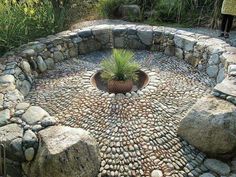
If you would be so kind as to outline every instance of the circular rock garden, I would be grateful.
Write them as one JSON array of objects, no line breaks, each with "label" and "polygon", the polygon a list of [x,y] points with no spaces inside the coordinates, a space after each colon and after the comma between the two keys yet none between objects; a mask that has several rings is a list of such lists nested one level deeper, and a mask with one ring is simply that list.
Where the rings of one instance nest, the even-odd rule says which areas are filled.
[{"label": "circular rock garden", "polygon": [[[29,177],[57,176],[61,177],[68,176],[150,176],[154,177],[165,176],[236,176],[236,165],[234,155],[236,148],[235,130],[236,104],[235,72],[236,60],[236,49],[221,40],[202,35],[169,28],[128,24],[130,25],[101,25],[59,33],[22,46],[4,56],[0,68],[1,75],[0,80],[0,143],[6,146],[9,176],[18,176],[22,174]],[[135,87],[131,92],[115,94],[107,92],[99,80],[99,64],[102,59],[111,55],[110,48],[122,48],[134,50],[136,61],[141,64],[140,80],[142,84]],[[22,172],[12,172],[11,168],[18,168],[22,164]],[[225,162],[214,159],[223,158]]]}]

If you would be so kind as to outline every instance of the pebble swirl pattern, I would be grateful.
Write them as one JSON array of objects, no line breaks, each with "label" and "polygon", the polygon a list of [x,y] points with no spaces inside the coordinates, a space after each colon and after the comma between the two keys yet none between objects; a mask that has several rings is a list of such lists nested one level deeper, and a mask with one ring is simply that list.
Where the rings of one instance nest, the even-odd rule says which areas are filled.
[{"label": "pebble swirl pattern", "polygon": [[150,81],[147,87],[137,92],[133,92],[125,94],[111,94],[103,92],[92,86],[90,82],[90,77],[98,69],[101,59],[110,55],[112,51],[102,51],[79,56],[79,58],[69,60],[56,64],[55,69],[42,74],[36,81],[26,100],[32,104],[40,106],[59,119],[61,124],[73,127],[79,127],[89,131],[96,139],[99,144],[100,152],[102,160],[99,176],[150,176],[153,170],[160,170],[164,176],[180,177],[185,176],[198,176],[207,170],[203,164],[205,155],[180,138],[177,134],[178,123],[197,100],[211,91],[214,84],[210,80],[205,73],[197,71],[184,61],[157,52],[141,51],[135,51],[135,57],[142,65],[143,70],[149,75]]}]

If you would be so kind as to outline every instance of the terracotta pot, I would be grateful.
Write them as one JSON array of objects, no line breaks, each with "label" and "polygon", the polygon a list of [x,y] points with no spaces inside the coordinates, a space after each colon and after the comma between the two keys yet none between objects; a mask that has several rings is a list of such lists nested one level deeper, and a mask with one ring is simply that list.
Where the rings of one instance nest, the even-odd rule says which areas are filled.
[{"label": "terracotta pot", "polygon": [[112,93],[123,93],[130,92],[132,90],[133,84],[132,80],[122,81],[110,80],[112,81],[108,81],[108,91]]}]

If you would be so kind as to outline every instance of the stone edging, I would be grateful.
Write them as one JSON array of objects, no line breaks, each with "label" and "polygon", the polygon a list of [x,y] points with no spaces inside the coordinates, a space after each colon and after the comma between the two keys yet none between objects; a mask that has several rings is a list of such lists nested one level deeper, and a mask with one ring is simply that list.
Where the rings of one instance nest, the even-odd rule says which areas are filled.
[{"label": "stone edging", "polygon": [[[235,91],[236,83],[236,48],[232,47],[222,40],[203,35],[170,28],[141,25],[135,25],[129,24],[127,25],[99,25],[71,31],[66,31],[53,35],[38,39],[37,41],[26,44],[10,52],[3,57],[0,66],[0,117],[3,118],[0,122],[0,135],[8,126],[12,126],[12,129],[19,128],[13,139],[6,139],[2,141],[10,147],[14,147],[17,154],[13,159],[19,155],[19,145],[23,151],[21,157],[22,161],[26,160],[30,161],[34,158],[38,143],[37,132],[45,127],[57,124],[57,120],[49,115],[46,111],[39,107],[23,103],[24,97],[28,94],[35,79],[41,73],[53,68],[55,63],[71,58],[77,57],[80,54],[84,54],[98,50],[114,48],[144,49],[163,52],[168,55],[174,56],[185,60],[198,69],[204,71],[214,80],[220,84],[215,87],[213,94],[236,104],[236,95]],[[226,88],[231,88],[231,90],[226,92]],[[31,137],[26,140],[31,143],[26,142],[25,137]],[[146,90],[149,91],[148,88],[152,86],[149,84]],[[142,92],[133,94],[142,95]],[[36,114],[38,118],[32,118]]]}]

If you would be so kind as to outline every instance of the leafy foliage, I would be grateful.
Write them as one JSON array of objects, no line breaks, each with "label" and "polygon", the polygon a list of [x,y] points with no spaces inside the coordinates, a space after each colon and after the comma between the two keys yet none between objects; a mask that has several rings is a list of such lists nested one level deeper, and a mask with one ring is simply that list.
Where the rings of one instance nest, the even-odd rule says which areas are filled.
[{"label": "leafy foliage", "polygon": [[142,15],[142,21],[152,22],[152,24],[159,23],[174,23],[183,24],[183,26],[206,26],[216,28],[219,26],[221,12],[220,11],[223,0],[164,0],[100,0],[98,3],[99,11],[103,16],[113,18],[114,16],[114,10],[118,8],[120,5],[127,4],[137,4],[141,7]]},{"label": "leafy foliage", "polygon": [[116,16],[116,12],[117,12],[119,7],[121,4],[125,4],[126,1],[124,0],[99,0],[98,4],[97,5],[98,12],[99,12],[102,17],[107,17],[112,18]]},{"label": "leafy foliage", "polygon": [[95,5],[97,2],[97,0],[50,0],[52,4],[54,12],[55,20],[55,24],[58,28],[58,30],[62,30],[69,27],[71,24],[76,22],[80,19],[83,18],[91,12],[89,11],[92,11],[95,6]]},{"label": "leafy foliage", "polygon": [[102,72],[101,77],[105,80],[117,80],[121,81],[130,80],[136,81],[138,78],[137,74],[137,70],[140,68],[139,64],[134,61],[134,56],[133,52],[119,49],[114,49],[112,53],[112,54],[111,58],[105,59],[101,62]]},{"label": "leafy foliage", "polygon": [[44,36],[58,32],[67,28],[73,23],[80,19],[85,15],[92,9],[97,0],[0,0],[0,56],[5,52],[15,47],[33,40],[36,38]]},{"label": "leafy foliage", "polygon": [[172,23],[176,22],[180,24],[189,24],[189,26],[196,26],[196,25],[200,26],[202,25],[211,27],[216,28],[219,26],[220,11],[221,5],[223,0],[214,0],[216,1],[208,0],[184,0],[186,1],[180,0],[158,0],[158,3],[150,10],[154,10],[156,12],[154,16],[150,17],[153,18],[157,21],[166,22],[172,22]]},{"label": "leafy foliage", "polygon": [[50,2],[46,1],[41,2],[34,0],[27,1],[26,3],[18,3],[15,0],[0,2],[0,49],[4,51],[4,50],[8,50],[16,46],[18,46],[29,41],[34,38],[40,37],[55,32],[53,10]]}]

